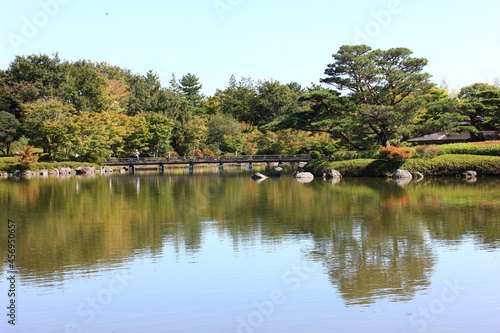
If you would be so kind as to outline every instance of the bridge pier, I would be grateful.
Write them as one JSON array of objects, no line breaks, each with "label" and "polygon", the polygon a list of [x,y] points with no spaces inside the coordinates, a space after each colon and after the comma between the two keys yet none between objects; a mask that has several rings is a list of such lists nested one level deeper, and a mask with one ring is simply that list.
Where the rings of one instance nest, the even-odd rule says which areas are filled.
[{"label": "bridge pier", "polygon": [[164,172],[164,165],[160,163],[158,167],[158,170],[159,174],[163,174]]},{"label": "bridge pier", "polygon": [[130,174],[134,174],[134,166],[133,165],[129,165],[128,169],[129,173]]},{"label": "bridge pier", "polygon": [[253,171],[253,165],[251,162],[248,164],[249,172],[251,172]]},{"label": "bridge pier", "polygon": [[223,163],[219,163],[219,172],[221,172],[222,174],[224,166]]},{"label": "bridge pier", "polygon": [[192,174],[194,173],[194,164],[190,163],[189,166],[189,173]]}]

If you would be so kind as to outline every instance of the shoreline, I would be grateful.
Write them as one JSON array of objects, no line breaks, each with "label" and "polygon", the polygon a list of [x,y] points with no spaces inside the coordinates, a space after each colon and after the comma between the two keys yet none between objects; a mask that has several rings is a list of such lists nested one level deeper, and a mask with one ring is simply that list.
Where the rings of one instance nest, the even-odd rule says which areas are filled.
[{"label": "shoreline", "polygon": [[[124,166],[113,167],[105,166],[100,167],[96,166],[80,166],[73,168],[66,167],[58,168],[34,170],[21,172],[22,171],[14,172],[0,172],[0,178],[6,178],[21,177],[25,178],[40,177],[46,177],[51,176],[55,177],[62,176],[83,176],[105,174],[129,174],[129,167],[124,165]],[[153,171],[157,171],[159,175],[159,166],[151,165],[151,166],[140,168],[135,168],[134,172]],[[165,170],[177,170],[184,169],[189,170],[188,165],[180,165],[165,165],[163,166]],[[196,169],[202,169],[219,168],[219,164],[200,164],[196,166]],[[224,167],[235,168],[242,168],[249,165],[246,163],[229,163],[224,165]],[[266,163],[256,163],[252,166],[261,167],[267,165]]]}]

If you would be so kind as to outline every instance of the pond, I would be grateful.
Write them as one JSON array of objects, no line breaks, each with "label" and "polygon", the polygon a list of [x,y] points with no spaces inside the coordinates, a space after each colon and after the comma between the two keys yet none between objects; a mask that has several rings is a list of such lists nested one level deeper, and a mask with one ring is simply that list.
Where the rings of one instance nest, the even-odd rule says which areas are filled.
[{"label": "pond", "polygon": [[[290,175],[258,182],[252,180],[249,173],[225,171],[221,173],[138,172],[134,175],[56,178],[4,179],[0,181],[0,252],[2,272],[0,283],[0,332],[384,332],[497,332],[500,327],[500,202],[499,179],[480,178],[472,184],[459,179],[426,179],[401,186],[383,179],[342,179],[338,184],[316,179],[310,184],[299,183]],[[8,247],[10,239],[15,239],[15,249]],[[9,250],[16,255],[14,260],[8,261]],[[16,295],[9,295],[13,287]]]}]

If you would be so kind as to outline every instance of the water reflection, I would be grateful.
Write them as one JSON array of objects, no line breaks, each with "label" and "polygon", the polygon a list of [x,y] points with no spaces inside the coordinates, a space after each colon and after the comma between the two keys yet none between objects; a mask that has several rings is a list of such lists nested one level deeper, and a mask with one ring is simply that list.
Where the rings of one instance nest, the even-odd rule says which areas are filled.
[{"label": "water reflection", "polygon": [[[318,179],[309,184],[301,184],[288,175],[258,184],[247,175],[231,174],[176,175],[151,173],[137,176],[122,175],[87,178],[2,180],[0,186],[1,220],[13,219],[19,222],[18,237],[18,265],[24,281],[49,284],[64,280],[68,275],[110,269],[139,257],[161,255],[165,248],[174,249],[178,255],[196,256],[204,244],[204,233],[214,230],[223,237],[231,240],[235,253],[244,247],[259,251],[258,245],[268,241],[276,246],[291,239],[313,239],[315,248],[308,255],[324,265],[332,284],[347,304],[368,304],[384,297],[395,301],[412,299],[416,291],[427,287],[436,259],[432,243],[471,240],[484,249],[497,249],[500,244],[500,197],[498,179],[478,179],[474,185],[455,179],[430,180],[399,186],[379,179],[343,179],[334,185]],[[5,245],[7,231],[2,223],[1,242]],[[2,246],[0,254],[4,257],[6,247]]]}]

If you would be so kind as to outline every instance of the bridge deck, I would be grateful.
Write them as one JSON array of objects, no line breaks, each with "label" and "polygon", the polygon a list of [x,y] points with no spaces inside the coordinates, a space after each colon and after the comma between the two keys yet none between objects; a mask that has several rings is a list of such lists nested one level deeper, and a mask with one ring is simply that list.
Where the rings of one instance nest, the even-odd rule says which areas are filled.
[{"label": "bridge deck", "polygon": [[306,154],[302,154],[300,155],[247,155],[225,156],[201,156],[169,157],[171,158],[164,157],[156,158],[152,157],[138,158],[140,159],[132,158],[113,158],[105,162],[105,165],[111,166],[134,165],[155,165],[196,164],[215,164],[238,163],[257,163],[280,162],[306,162],[310,160],[310,155]]}]

